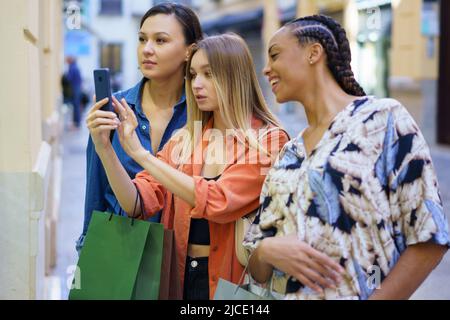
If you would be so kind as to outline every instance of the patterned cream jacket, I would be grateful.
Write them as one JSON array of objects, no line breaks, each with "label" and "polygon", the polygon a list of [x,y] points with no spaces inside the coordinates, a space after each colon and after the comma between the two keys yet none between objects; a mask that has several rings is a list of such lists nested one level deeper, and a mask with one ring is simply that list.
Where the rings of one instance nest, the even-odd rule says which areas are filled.
[{"label": "patterned cream jacket", "polygon": [[[244,241],[244,246],[253,251],[263,238],[297,233],[300,239],[340,263],[347,271],[344,281],[336,289],[326,289],[323,294],[318,294],[294,279],[287,276],[287,299],[337,299],[350,298],[367,299],[374,291],[376,284],[371,276],[378,271],[380,284],[395,265],[407,246],[430,241],[442,245],[449,245],[448,224],[444,214],[429,149],[418,127],[406,109],[397,101],[390,99],[377,99],[373,97],[364,97],[351,104],[338,114],[310,156],[306,156],[301,134],[287,144],[281,152],[279,158],[266,177],[260,200],[261,205],[257,216]],[[284,276],[278,271],[275,275]]]}]

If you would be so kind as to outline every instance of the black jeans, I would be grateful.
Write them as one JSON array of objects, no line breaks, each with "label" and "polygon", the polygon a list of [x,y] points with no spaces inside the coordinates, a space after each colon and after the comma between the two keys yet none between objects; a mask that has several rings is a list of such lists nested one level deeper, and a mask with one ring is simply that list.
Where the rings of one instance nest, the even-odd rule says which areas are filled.
[{"label": "black jeans", "polygon": [[185,274],[184,281],[184,289],[183,300],[209,300],[209,286],[208,263],[208,257],[192,258],[188,256],[186,260]]}]

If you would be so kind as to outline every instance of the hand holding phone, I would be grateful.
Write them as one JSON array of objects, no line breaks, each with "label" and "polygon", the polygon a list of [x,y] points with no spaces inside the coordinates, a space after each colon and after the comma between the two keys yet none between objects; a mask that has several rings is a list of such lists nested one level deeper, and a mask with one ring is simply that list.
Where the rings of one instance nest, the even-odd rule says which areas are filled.
[{"label": "hand holding phone", "polygon": [[93,73],[94,77],[95,88],[96,100],[99,101],[103,100],[105,98],[109,99],[108,103],[101,109],[104,111],[114,111],[112,106],[111,91],[110,78],[110,74],[109,69],[105,68],[95,69]]}]

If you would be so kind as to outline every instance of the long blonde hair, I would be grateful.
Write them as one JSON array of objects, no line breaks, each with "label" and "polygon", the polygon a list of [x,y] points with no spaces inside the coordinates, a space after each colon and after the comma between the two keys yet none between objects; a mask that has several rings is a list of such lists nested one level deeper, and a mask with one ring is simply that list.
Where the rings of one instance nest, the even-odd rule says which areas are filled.
[{"label": "long blonde hair", "polygon": [[253,60],[248,47],[244,40],[238,35],[229,33],[221,35],[207,37],[196,44],[193,48],[186,66],[186,81],[187,121],[185,133],[188,138],[183,139],[183,146],[181,150],[182,163],[191,156],[195,145],[201,137],[195,136],[195,122],[201,121],[203,129],[214,113],[200,110],[192,90],[192,80],[190,71],[192,58],[197,51],[203,50],[207,56],[212,76],[212,80],[217,93],[219,111],[227,128],[245,132],[245,139],[251,147],[259,148],[265,151],[260,144],[256,136],[247,133],[251,132],[251,120],[253,116],[261,120],[265,126],[270,125],[281,127],[280,122],[267,106],[260,87],[254,67]]}]

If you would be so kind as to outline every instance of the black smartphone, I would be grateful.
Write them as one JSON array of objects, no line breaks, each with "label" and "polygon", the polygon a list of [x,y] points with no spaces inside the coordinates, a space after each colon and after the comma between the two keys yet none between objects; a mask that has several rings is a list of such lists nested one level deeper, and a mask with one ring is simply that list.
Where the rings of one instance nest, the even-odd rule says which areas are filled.
[{"label": "black smartphone", "polygon": [[112,105],[111,92],[110,77],[110,73],[108,68],[102,68],[100,69],[95,69],[93,73],[94,77],[95,88],[96,100],[97,102],[102,100],[105,98],[110,98],[107,104],[100,109],[107,111],[114,111]]}]

